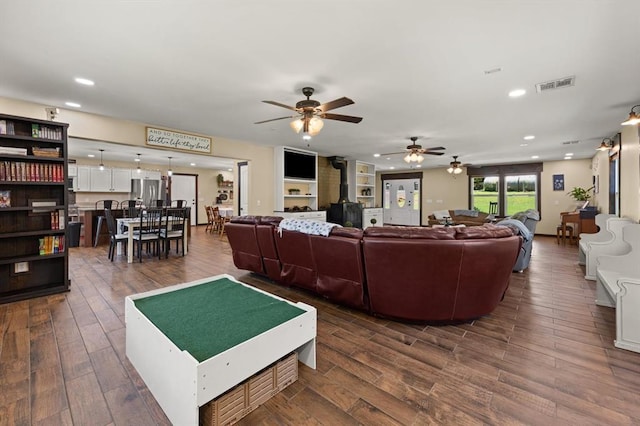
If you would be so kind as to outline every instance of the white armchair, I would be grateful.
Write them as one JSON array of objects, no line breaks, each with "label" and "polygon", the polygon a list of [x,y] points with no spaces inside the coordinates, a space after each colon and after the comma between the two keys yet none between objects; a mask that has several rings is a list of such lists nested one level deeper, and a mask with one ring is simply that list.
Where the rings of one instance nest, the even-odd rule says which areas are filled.
[{"label": "white armchair", "polygon": [[623,218],[613,217],[606,220],[606,229],[612,234],[612,238],[604,241],[597,241],[587,242],[583,245],[583,249],[585,256],[585,279],[595,281],[596,275],[597,257],[604,255],[622,255],[629,252],[630,246],[622,238],[622,228],[633,223],[630,218]]},{"label": "white armchair", "polygon": [[599,256],[597,260],[596,283],[597,298],[596,305],[614,307],[616,311],[616,335],[615,346],[640,353],[640,266],[637,262],[640,258],[640,224],[628,224],[622,229],[623,239],[630,247],[630,251],[626,254],[618,256]]},{"label": "white armchair", "polygon": [[612,233],[606,228],[606,223],[609,218],[615,218],[618,216],[611,214],[599,214],[595,216],[595,223],[599,230],[597,233],[590,234],[588,233],[581,233],[579,236],[579,246],[578,263],[585,266],[586,258],[585,250],[588,242],[604,242],[612,239],[613,237]]}]

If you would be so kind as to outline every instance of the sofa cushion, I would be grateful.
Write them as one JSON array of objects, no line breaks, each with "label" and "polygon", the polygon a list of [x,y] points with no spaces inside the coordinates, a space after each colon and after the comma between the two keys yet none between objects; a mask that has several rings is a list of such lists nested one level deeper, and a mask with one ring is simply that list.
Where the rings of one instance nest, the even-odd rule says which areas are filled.
[{"label": "sofa cushion", "polygon": [[384,226],[382,227],[368,227],[364,232],[364,237],[389,238],[416,239],[447,240],[455,240],[455,228],[444,227],[442,228],[415,227],[400,227]]},{"label": "sofa cushion", "polygon": [[259,223],[261,216],[245,215],[243,216],[235,216],[229,221],[232,223],[252,224],[256,224]]},{"label": "sofa cushion", "polygon": [[499,238],[511,237],[514,234],[510,227],[503,227],[490,224],[484,224],[483,226],[461,227],[455,227],[455,239],[461,240],[466,239],[476,239]]},{"label": "sofa cushion", "polygon": [[259,216],[259,223],[269,225],[278,226],[279,224],[283,219],[282,217],[278,216]]},{"label": "sofa cushion", "polygon": [[363,231],[357,228],[334,227],[330,232],[330,236],[336,236],[348,238],[361,239],[363,235]]}]

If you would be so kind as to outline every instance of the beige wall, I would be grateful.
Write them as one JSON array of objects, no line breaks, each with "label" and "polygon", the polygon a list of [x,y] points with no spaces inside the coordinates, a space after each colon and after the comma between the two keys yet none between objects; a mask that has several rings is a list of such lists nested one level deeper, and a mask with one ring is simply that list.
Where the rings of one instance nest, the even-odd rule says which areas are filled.
[{"label": "beige wall", "polygon": [[620,177],[621,182],[620,187],[621,200],[620,207],[621,216],[631,218],[636,222],[640,222],[640,130],[640,126],[622,126],[621,136]]},{"label": "beige wall", "polygon": [[[214,135],[204,135],[213,137],[213,149],[212,156],[223,157],[248,161],[249,167],[249,214],[266,215],[272,214],[274,197],[273,191],[274,173],[273,148],[251,144],[243,141],[215,137]],[[56,121],[69,123],[69,135],[74,137],[99,140],[130,145],[137,145],[144,146],[145,136],[145,124],[141,123],[122,120],[75,111],[61,109]],[[0,98],[0,111],[9,114],[42,119],[46,119],[44,105],[4,98]],[[205,217],[203,199],[207,203],[211,202],[211,196],[213,189],[209,183],[200,181],[207,193],[198,194],[198,204],[199,216]],[[174,130],[194,133],[189,129],[176,129]],[[214,181],[218,171],[211,171]],[[184,172],[194,171],[190,168]],[[237,182],[235,176],[232,181]]]},{"label": "beige wall", "polygon": [[[541,220],[538,224],[535,233],[549,235],[555,235],[557,226],[561,221],[561,212],[574,211],[577,205],[575,200],[566,193],[574,187],[591,188],[592,182],[591,159],[584,159],[580,160],[567,160],[544,162],[541,177]],[[553,174],[564,174],[564,191],[553,191]]]}]

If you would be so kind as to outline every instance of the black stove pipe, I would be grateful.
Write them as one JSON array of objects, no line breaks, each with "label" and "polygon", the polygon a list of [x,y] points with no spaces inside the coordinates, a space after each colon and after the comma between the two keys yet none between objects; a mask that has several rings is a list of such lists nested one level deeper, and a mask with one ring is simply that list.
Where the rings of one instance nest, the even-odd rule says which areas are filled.
[{"label": "black stove pipe", "polygon": [[340,170],[340,197],[337,203],[349,203],[348,194],[347,168],[347,164],[343,157],[336,156],[328,157],[328,159],[334,168]]}]

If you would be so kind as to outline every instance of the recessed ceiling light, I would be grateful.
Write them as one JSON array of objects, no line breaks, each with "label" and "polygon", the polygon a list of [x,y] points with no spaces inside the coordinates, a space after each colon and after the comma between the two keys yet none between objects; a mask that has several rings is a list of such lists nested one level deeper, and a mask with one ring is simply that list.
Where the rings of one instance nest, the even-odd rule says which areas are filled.
[{"label": "recessed ceiling light", "polygon": [[565,155],[564,160],[570,160],[573,158],[570,156],[566,156]]},{"label": "recessed ceiling light", "polygon": [[78,77],[74,79],[76,83],[89,86],[91,86],[95,85],[94,81],[84,78]]},{"label": "recessed ceiling light", "polygon": [[190,163],[191,166],[196,166],[196,163],[192,163],[194,162]]},{"label": "recessed ceiling light", "polygon": [[572,153],[566,153],[565,156],[570,156],[568,157],[575,155]]},{"label": "recessed ceiling light", "polygon": [[96,156],[93,154],[88,154],[87,156],[91,158],[94,158]]},{"label": "recessed ceiling light", "polygon": [[228,168],[230,169],[226,169],[231,172],[232,171],[234,170],[232,168]]},{"label": "recessed ceiling light", "polygon": [[528,135],[523,138],[525,140],[531,140],[535,139],[535,136],[533,135]]},{"label": "recessed ceiling light", "polygon": [[65,102],[66,105],[70,107],[80,108],[81,106],[81,104],[73,102]]},{"label": "recessed ceiling light", "polygon": [[391,157],[386,157],[386,160],[391,160]]},{"label": "recessed ceiling light", "polygon": [[376,153],[372,155],[377,158],[381,156],[380,155],[379,153]]},{"label": "recessed ceiling light", "polygon": [[526,94],[526,90],[524,89],[517,89],[510,91],[508,95],[510,96],[508,97],[518,97],[522,96]]},{"label": "recessed ceiling light", "polygon": [[527,143],[523,143],[519,145],[522,147],[525,147],[529,145]]},{"label": "recessed ceiling light", "polygon": [[530,157],[533,159],[537,159],[540,157],[537,155],[535,155]]},{"label": "recessed ceiling light", "polygon": [[396,168],[392,166],[391,165],[390,170],[394,170]]},{"label": "recessed ceiling light", "polygon": [[484,71],[484,74],[490,74],[497,73],[502,71],[502,68],[500,67],[495,68],[489,69]]},{"label": "recessed ceiling light", "polygon": [[415,166],[418,168],[420,168],[423,167],[419,164]]}]

